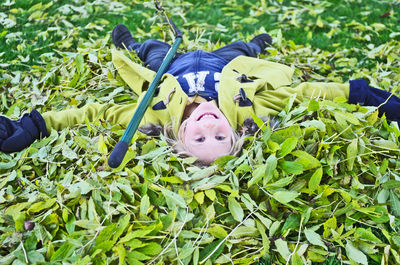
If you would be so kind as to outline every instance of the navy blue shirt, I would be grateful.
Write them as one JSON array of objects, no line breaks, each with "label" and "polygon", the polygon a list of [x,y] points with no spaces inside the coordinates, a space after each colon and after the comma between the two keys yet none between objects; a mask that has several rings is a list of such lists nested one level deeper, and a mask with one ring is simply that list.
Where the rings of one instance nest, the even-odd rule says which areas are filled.
[{"label": "navy blue shirt", "polygon": [[216,54],[215,54],[199,50],[200,51],[192,51],[181,55],[172,62],[167,72],[170,74],[174,75],[184,91],[189,97],[191,96],[200,95],[208,100],[217,99],[218,95],[218,87],[222,69],[229,62]]}]

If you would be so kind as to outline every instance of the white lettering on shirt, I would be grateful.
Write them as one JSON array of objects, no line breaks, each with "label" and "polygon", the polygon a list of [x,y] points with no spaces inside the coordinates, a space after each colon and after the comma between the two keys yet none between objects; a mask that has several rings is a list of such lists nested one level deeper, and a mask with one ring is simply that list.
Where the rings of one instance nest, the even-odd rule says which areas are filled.
[{"label": "white lettering on shirt", "polygon": [[196,73],[190,73],[183,75],[183,78],[185,78],[189,86],[189,93],[201,91],[205,91],[205,89],[204,87],[206,76],[211,72],[207,71],[200,71]]},{"label": "white lettering on shirt", "polygon": [[221,75],[221,73],[219,72],[215,72],[214,75],[215,85],[215,89],[218,93],[219,86],[219,83]]}]

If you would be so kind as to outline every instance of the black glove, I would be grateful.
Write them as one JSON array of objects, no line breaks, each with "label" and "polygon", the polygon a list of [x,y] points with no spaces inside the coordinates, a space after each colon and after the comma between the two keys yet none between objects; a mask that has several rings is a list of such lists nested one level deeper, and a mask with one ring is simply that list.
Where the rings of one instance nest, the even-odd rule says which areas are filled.
[{"label": "black glove", "polygon": [[36,139],[40,139],[47,136],[47,131],[45,122],[43,118],[38,111],[32,110],[31,114],[25,114],[17,121],[11,120],[4,116],[0,116],[0,151],[6,153],[18,152],[31,145]]}]

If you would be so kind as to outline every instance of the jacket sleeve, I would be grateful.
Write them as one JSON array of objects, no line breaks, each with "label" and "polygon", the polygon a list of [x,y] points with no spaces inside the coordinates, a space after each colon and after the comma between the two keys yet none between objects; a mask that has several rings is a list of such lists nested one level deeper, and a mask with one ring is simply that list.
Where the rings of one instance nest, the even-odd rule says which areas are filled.
[{"label": "jacket sleeve", "polygon": [[349,84],[335,83],[309,82],[306,82],[294,87],[283,86],[276,89],[264,89],[257,91],[254,100],[253,108],[256,115],[261,117],[275,115],[285,108],[288,99],[294,94],[296,94],[295,104],[311,98],[317,98],[329,100],[339,97],[349,98]]},{"label": "jacket sleeve", "polygon": [[124,55],[120,51],[114,50],[112,52],[112,59],[113,63],[119,74],[122,78],[137,95],[139,95],[146,90],[150,82],[154,79],[155,73],[154,71],[150,70],[143,66],[139,64],[135,63]]},{"label": "jacket sleeve", "polygon": [[42,115],[45,121],[48,133],[50,133],[52,129],[59,130],[69,127],[80,125],[85,125],[87,121],[91,123],[101,120],[99,119],[105,120],[113,124],[119,124],[124,127],[127,127],[136,109],[136,103],[124,105],[110,104],[104,104],[90,103],[79,109],[73,108],[68,109],[61,111],[53,111],[47,112]]}]

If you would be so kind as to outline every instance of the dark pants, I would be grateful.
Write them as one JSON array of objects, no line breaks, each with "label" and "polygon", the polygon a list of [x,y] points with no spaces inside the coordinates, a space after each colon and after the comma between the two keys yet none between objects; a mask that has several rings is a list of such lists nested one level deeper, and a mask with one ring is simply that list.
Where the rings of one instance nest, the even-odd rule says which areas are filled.
[{"label": "dark pants", "polygon": [[[366,106],[374,106],[379,107],[379,113],[381,116],[384,112],[388,120],[397,121],[400,125],[400,99],[392,93],[379,89],[369,86],[366,80],[360,79],[358,80],[350,80],[350,89],[349,98],[348,102],[352,104],[358,104]],[[384,104],[382,103],[387,102]]]},{"label": "dark pants", "polygon": [[[140,58],[144,63],[146,67],[154,71],[158,70],[170,47],[170,45],[164,42],[157,40],[151,39],[141,43],[136,42],[128,46],[128,50],[135,50]],[[242,55],[252,57],[257,57],[257,55],[261,53],[260,47],[253,43],[246,43],[242,41],[236,41],[212,52],[213,53],[223,58],[229,62],[238,56]],[[181,54],[177,54],[174,59],[175,61]]]}]

